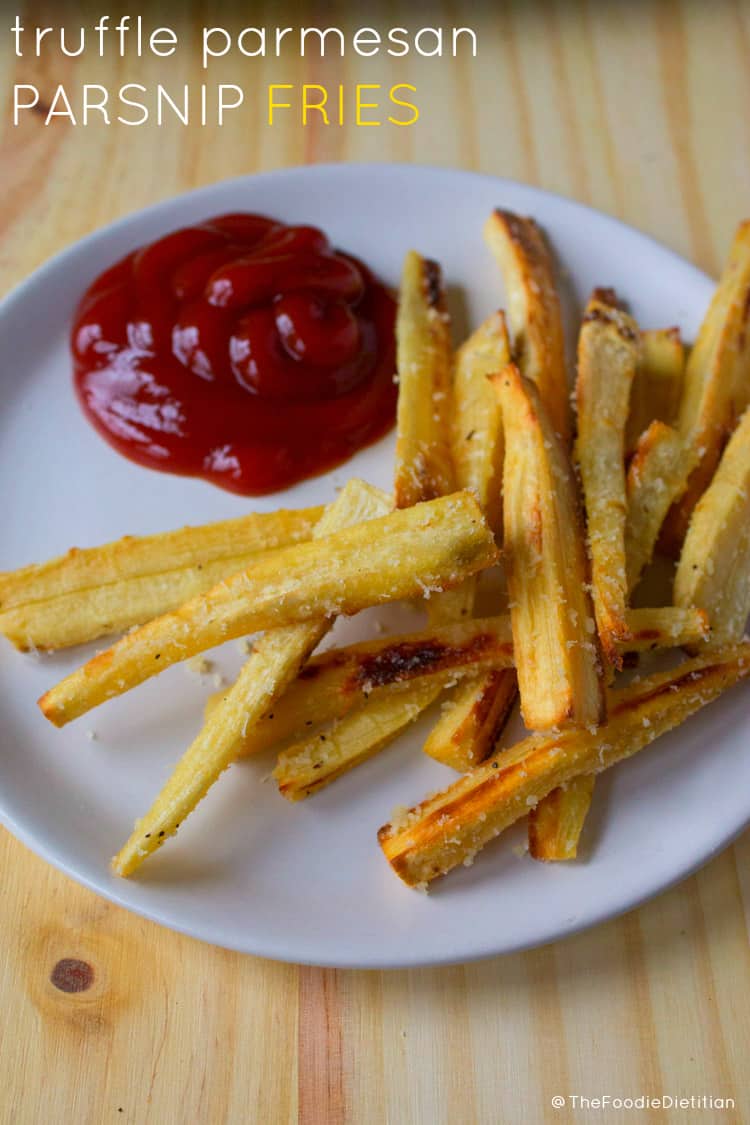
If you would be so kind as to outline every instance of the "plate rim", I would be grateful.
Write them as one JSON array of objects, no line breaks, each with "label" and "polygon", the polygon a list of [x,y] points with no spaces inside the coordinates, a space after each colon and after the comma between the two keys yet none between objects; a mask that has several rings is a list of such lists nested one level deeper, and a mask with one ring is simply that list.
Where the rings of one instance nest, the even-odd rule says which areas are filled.
[{"label": "plate rim", "polygon": [[[105,874],[100,881],[82,872],[29,827],[26,821],[6,806],[4,793],[0,790],[0,823],[28,849],[78,884],[131,913],[186,936],[221,948],[285,963],[347,969],[380,970],[462,964],[544,946],[627,913],[684,880],[730,846],[750,826],[750,807],[744,820],[727,835],[714,836],[712,847],[697,860],[692,857],[665,880],[659,876],[615,906],[608,905],[588,913],[584,920],[574,918],[539,931],[538,936],[499,946],[480,942],[468,952],[459,951],[454,955],[426,954],[406,945],[397,960],[362,955],[354,945],[348,956],[301,956],[294,943],[258,940],[235,942],[209,921],[198,933],[195,926],[175,919],[146,903],[133,904],[119,891],[113,875]],[[518,180],[470,170],[431,164],[381,161],[304,164],[238,175],[184,191],[131,211],[68,244],[19,281],[0,301],[0,325],[35,286],[74,258],[88,254],[98,244],[118,235],[136,220],[166,218],[165,233],[172,229],[168,217],[176,205],[213,197],[218,189],[230,192],[240,186],[291,178],[335,175],[360,177],[375,172],[382,175],[410,176],[415,173],[477,181],[497,187],[498,192],[519,190],[565,208],[582,222],[593,215],[618,229],[625,237],[670,258],[682,270],[693,274],[694,280],[708,286],[716,283],[709,275],[656,238],[607,213],[565,195]]]},{"label": "plate rim", "polygon": [[126,900],[118,893],[110,875],[110,885],[104,886],[76,871],[63,859],[56,858],[46,845],[39,846],[31,841],[28,833],[8,816],[0,798],[0,824],[33,853],[77,884],[132,914],[193,940],[232,952],[285,964],[344,970],[391,971],[470,964],[496,957],[504,957],[547,946],[592,929],[608,921],[624,916],[662,894],[666,893],[707,865],[735,842],[750,825],[750,811],[744,822],[723,842],[719,842],[702,858],[688,863],[666,881],[633,896],[622,905],[613,909],[605,907],[582,922],[576,919],[556,927],[553,932],[544,930],[540,937],[511,943],[503,948],[478,948],[467,954],[432,956],[426,960],[418,955],[398,959],[348,958],[301,957],[289,947],[275,943],[275,951],[270,950],[262,941],[254,944],[253,948],[211,935],[212,925],[206,926],[203,934],[198,934],[188,925],[164,916],[146,904],[136,906]]}]

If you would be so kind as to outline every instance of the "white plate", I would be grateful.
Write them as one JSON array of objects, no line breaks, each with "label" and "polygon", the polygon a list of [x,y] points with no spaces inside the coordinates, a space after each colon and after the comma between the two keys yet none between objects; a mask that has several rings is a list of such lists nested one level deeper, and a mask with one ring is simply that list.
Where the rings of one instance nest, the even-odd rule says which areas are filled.
[{"label": "white plate", "polygon": [[[460,961],[540,944],[625,910],[684,875],[725,846],[750,819],[750,697],[740,689],[599,782],[580,863],[545,866],[513,854],[522,830],[487,848],[470,870],[459,869],[424,895],[408,890],[391,873],[376,844],[376,831],[396,805],[408,804],[452,780],[452,773],[419,753],[424,725],[308,802],[288,805],[266,778],[269,759],[235,766],[220,782],[181,832],[130,882],[113,878],[107,864],[200,726],[203,701],[211,689],[179,666],[59,732],[47,724],[34,705],[40,693],[89,654],[81,650],[37,660],[0,648],[0,815],[6,826],[38,853],[85,885],[132,910],[217,945],[279,959],[339,966],[380,967]],[[95,274],[132,248],[174,228],[223,212],[243,209],[322,226],[339,245],[361,256],[395,284],[404,250],[413,246],[444,263],[459,326],[476,322],[504,300],[501,285],[481,237],[482,220],[495,204],[533,215],[548,229],[567,272],[572,298],[580,303],[594,284],[611,284],[627,298],[644,327],[677,324],[692,337],[712,291],[709,279],[666,249],[605,216],[530,187],[465,173],[408,166],[303,167],[222,183],[140,212],[94,234],[48,263],[7,299],[0,311],[0,350],[5,366],[0,383],[0,568],[14,567],[80,545],[235,515],[250,509],[328,501],[336,485],[353,473],[388,487],[392,464],[391,437],[335,472],[253,505],[205,483],[147,471],[120,457],[99,438],[81,415],[73,394],[66,338],[75,301]],[[229,646],[217,658],[226,672],[239,667],[237,647]],[[342,635],[356,636],[363,625],[347,621]]]}]

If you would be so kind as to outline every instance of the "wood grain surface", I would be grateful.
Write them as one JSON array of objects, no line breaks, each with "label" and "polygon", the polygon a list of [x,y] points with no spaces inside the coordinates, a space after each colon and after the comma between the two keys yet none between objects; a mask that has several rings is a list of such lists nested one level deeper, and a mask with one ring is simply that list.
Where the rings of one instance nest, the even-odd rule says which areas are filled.
[{"label": "wood grain surface", "polygon": [[[0,913],[0,1120],[9,1123],[304,1123],[444,1123],[750,1120],[748,908],[750,904],[750,838],[746,835],[689,880],[619,920],[541,950],[461,967],[402,972],[337,972],[281,965],[225,952],[163,930],[97,898],[47,866],[5,833],[0,840],[3,892]],[[168,62],[15,59],[5,30],[0,38],[3,110],[0,128],[0,276],[4,291],[70,242],[120,215],[185,189],[242,173],[316,160],[401,160],[471,168],[531,182],[594,205],[655,236],[708,271],[717,271],[737,220],[750,212],[750,5],[742,0],[459,4],[357,6],[356,25],[472,25],[480,34],[477,60],[264,60],[218,63],[213,79],[258,84],[256,122],[229,118],[224,128],[44,125],[43,114],[28,114],[16,130],[9,123],[9,84],[36,82],[48,99],[58,82],[201,81],[200,68],[191,50]],[[418,126],[404,129],[265,125],[263,91],[267,82],[408,82],[416,84],[423,113]],[[160,21],[181,26],[308,23],[347,26],[349,5],[193,3],[161,7]],[[734,1097],[736,1110],[554,1110],[553,1095]],[[104,8],[46,2],[17,6],[29,24],[90,23]]]}]

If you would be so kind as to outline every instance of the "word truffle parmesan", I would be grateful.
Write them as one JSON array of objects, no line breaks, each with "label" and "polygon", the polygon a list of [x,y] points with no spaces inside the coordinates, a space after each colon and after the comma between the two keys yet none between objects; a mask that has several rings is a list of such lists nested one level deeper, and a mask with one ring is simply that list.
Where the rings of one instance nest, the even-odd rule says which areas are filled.
[{"label": "word truffle parmesan", "polygon": [[[212,59],[223,57],[234,51],[247,58],[290,57],[296,54],[321,56],[355,54],[361,57],[372,57],[382,53],[396,58],[415,54],[425,57],[455,57],[467,51],[475,58],[477,54],[477,34],[469,27],[441,27],[427,26],[416,29],[394,27],[380,31],[373,27],[343,29],[338,27],[267,27],[247,26],[240,29],[205,25],[201,30],[201,62],[205,70]],[[117,22],[103,14],[96,23],[89,26],[23,26],[17,14],[11,29],[16,57],[42,57],[57,51],[69,58],[92,52],[101,57],[134,55],[139,58],[149,54],[163,58],[172,56],[179,48],[179,33],[170,26],[152,27],[140,16],[123,15]]]}]

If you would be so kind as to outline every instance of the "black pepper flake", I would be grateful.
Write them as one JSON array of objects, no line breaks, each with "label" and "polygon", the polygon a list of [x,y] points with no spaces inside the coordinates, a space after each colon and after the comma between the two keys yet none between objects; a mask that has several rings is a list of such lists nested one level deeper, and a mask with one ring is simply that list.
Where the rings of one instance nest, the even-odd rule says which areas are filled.
[{"label": "black pepper flake", "polygon": [[320,736],[320,740],[324,742],[325,740],[326,742],[326,736],[322,734]]},{"label": "black pepper flake", "polygon": [[273,719],[274,717],[274,713],[272,712],[268,714],[267,718],[269,719]]},{"label": "black pepper flake", "polygon": [[312,720],[306,720],[305,723],[306,726],[310,726],[314,724],[313,723]]},{"label": "black pepper flake", "polygon": [[465,441],[470,441],[475,435],[476,431],[477,430],[473,429],[466,435]]},{"label": "black pepper flake", "polygon": [[161,830],[158,835],[160,836],[158,837],[163,837],[165,834],[164,830]]},{"label": "black pepper flake", "polygon": [[147,833],[145,837],[146,839],[150,838],[151,834],[152,833]]},{"label": "black pepper flake", "polygon": [[155,654],[155,660],[159,660],[160,658],[160,654]]},{"label": "black pepper flake", "polygon": [[497,769],[499,768],[499,764],[497,762],[493,762],[492,764],[492,768]]}]

